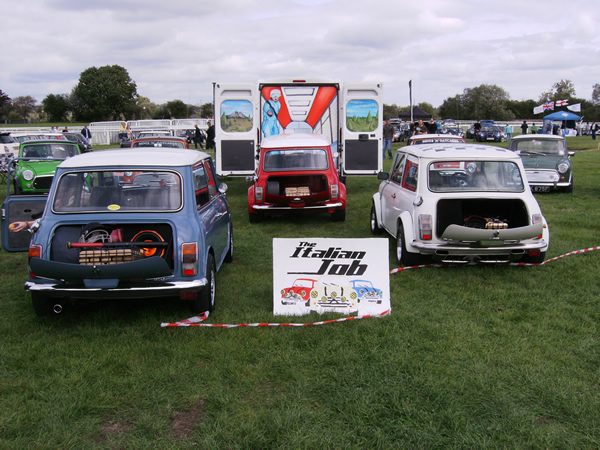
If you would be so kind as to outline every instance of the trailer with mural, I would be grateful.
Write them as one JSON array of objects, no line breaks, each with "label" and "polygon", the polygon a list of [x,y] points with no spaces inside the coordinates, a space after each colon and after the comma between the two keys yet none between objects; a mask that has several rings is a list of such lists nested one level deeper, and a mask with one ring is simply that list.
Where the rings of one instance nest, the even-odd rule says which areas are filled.
[{"label": "trailer with mural", "polygon": [[308,133],[317,134],[329,141],[340,176],[355,175],[375,175],[382,170],[382,126],[383,88],[381,83],[345,83],[300,80],[250,83],[214,83],[216,166],[218,175],[231,176],[244,176],[253,175],[258,164],[257,157],[264,138],[281,134]]}]

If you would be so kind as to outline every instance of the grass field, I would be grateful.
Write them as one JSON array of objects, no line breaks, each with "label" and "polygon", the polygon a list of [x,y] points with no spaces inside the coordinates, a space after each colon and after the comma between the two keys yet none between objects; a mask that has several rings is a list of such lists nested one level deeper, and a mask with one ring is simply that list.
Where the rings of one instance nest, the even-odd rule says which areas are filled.
[{"label": "grass field", "polygon": [[[105,302],[74,308],[55,318],[36,318],[23,286],[26,276],[26,255],[0,252],[0,340],[0,448],[164,447],[183,448],[429,447],[600,448],[600,251],[589,251],[535,267],[479,266],[413,269],[390,275],[392,312],[390,316],[316,327],[282,328],[160,328],[160,323],[185,319],[191,315],[185,304],[162,301]],[[331,315],[289,319],[272,315],[272,238],[277,237],[317,237],[368,238],[371,196],[379,187],[376,178],[349,178],[347,221],[333,224],[327,217],[280,217],[249,225],[247,210],[247,182],[242,178],[226,179],[235,232],[234,262],[224,266],[217,276],[217,305],[209,323],[306,322],[340,317]],[[573,159],[575,178],[574,194],[536,195],[550,226],[551,242],[547,257],[600,245],[600,153],[591,138],[569,138],[570,146],[579,150]],[[389,267],[397,267],[390,239]]]}]

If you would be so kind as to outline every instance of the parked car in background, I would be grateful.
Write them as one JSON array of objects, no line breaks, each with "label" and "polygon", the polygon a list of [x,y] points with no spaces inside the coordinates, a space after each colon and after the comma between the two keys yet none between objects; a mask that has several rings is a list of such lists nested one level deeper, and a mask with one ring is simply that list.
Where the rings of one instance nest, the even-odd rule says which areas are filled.
[{"label": "parked car in background", "polygon": [[136,131],[132,132],[132,139],[122,139],[120,146],[122,148],[130,148],[132,140],[140,138],[157,137],[173,137],[173,135],[170,131],[166,130],[143,130],[141,131]]},{"label": "parked car in background", "polygon": [[63,135],[69,140],[78,143],[80,148],[83,153],[92,151],[93,149],[92,145],[88,139],[80,133],[76,132],[63,132]]},{"label": "parked car in background", "polygon": [[261,147],[257,166],[252,185],[248,190],[248,199],[249,219],[251,223],[259,222],[265,214],[299,213],[304,212],[326,212],[331,214],[333,221],[345,221],[346,188],[339,175],[329,141],[321,135],[304,133],[284,134],[264,138]]},{"label": "parked car in background", "polygon": [[[28,277],[25,287],[31,294],[34,310],[39,315],[59,313],[66,304],[107,299],[156,298],[171,298],[190,302],[195,313],[212,310],[215,302],[215,275],[223,263],[233,260],[233,244],[231,218],[225,193],[227,186],[219,183],[209,154],[185,149],[136,148],[127,150],[110,150],[88,153],[65,160],[59,165],[45,207],[38,225],[34,226],[29,246]],[[33,210],[32,201],[24,207],[19,198],[8,197],[3,207],[7,217],[2,224],[3,245],[8,251],[14,250],[11,240],[22,233],[8,233],[8,223],[24,218],[24,209]]]},{"label": "parked car in background", "polygon": [[459,136],[450,135],[446,134],[424,134],[422,135],[414,135],[409,138],[407,142],[407,146],[414,145],[430,144],[449,143],[464,143],[465,139]]},{"label": "parked car in background", "polygon": [[131,144],[131,148],[142,147],[177,148],[185,149],[189,148],[187,140],[182,137],[169,136],[171,137],[146,137],[134,139]]},{"label": "parked car in background", "polygon": [[14,156],[18,156],[19,146],[19,142],[8,132],[2,132],[0,135],[0,153],[11,154]]},{"label": "parked car in background", "polygon": [[20,146],[19,155],[19,159],[13,163],[15,165],[14,186],[14,190],[15,194],[44,194],[49,191],[57,166],[65,159],[79,155],[81,151],[77,143],[65,141],[49,140],[34,140],[25,142]]},{"label": "parked car in background", "polygon": [[573,178],[572,165],[570,159],[576,153],[568,151],[566,138],[562,136],[543,134],[529,134],[527,135],[519,135],[512,138],[509,148],[521,156],[529,184],[533,192],[542,192],[559,191],[573,193]]},{"label": "parked car in background", "polygon": [[476,125],[472,124],[467,129],[465,133],[465,138],[468,139],[474,139],[475,133],[475,126]]},{"label": "parked car in background", "polygon": [[482,126],[480,130],[474,133],[474,140],[478,142],[486,142],[490,141],[499,142],[504,142],[506,139],[506,134],[497,126]]},{"label": "parked car in background", "polygon": [[449,123],[443,123],[440,131],[440,134],[448,134],[461,137],[462,138],[464,138],[465,134],[462,130],[457,124]]},{"label": "parked car in background", "polygon": [[536,263],[543,262],[549,243],[549,229],[540,208],[527,183],[521,158],[517,154],[498,147],[473,144],[456,143],[406,146],[398,149],[389,173],[381,172],[377,177],[382,180],[378,192],[374,195],[370,218],[371,233],[378,234],[385,230],[396,239],[397,260],[406,266],[430,262],[458,264],[480,263],[497,264],[518,261]]}]

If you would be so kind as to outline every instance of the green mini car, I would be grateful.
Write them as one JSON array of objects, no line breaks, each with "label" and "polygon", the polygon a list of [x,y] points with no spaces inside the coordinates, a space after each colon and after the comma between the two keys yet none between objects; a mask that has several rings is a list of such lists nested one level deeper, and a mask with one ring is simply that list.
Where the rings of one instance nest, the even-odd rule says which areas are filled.
[{"label": "green mini car", "polygon": [[573,180],[572,165],[570,159],[575,153],[567,150],[566,140],[563,136],[544,134],[529,134],[512,137],[509,149],[520,154],[525,170],[528,182],[533,192],[545,192],[560,191],[568,193],[573,193]]},{"label": "green mini car", "polygon": [[52,140],[40,141],[26,141],[20,145],[19,154],[19,158],[15,163],[14,189],[16,194],[45,194],[49,191],[56,168],[61,162],[67,158],[81,154],[78,144],[72,142]]}]

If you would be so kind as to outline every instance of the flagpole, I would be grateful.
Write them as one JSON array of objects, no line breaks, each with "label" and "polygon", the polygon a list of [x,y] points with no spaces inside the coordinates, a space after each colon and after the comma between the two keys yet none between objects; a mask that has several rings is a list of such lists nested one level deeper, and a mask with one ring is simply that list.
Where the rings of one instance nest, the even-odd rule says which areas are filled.
[{"label": "flagpole", "polygon": [[410,105],[411,119],[411,123],[414,122],[413,112],[412,95],[412,80],[410,80],[409,83],[409,95]]}]

